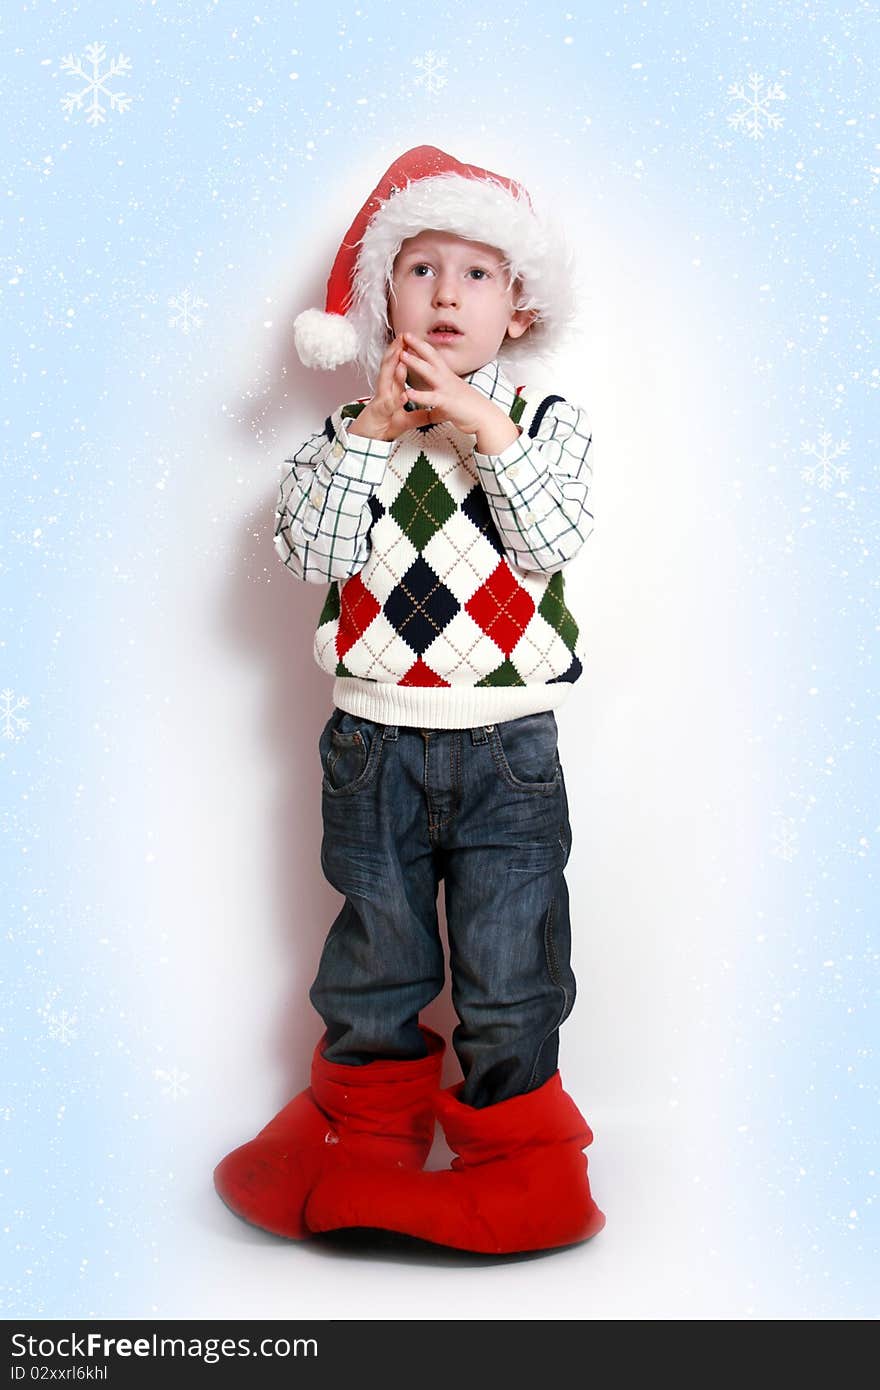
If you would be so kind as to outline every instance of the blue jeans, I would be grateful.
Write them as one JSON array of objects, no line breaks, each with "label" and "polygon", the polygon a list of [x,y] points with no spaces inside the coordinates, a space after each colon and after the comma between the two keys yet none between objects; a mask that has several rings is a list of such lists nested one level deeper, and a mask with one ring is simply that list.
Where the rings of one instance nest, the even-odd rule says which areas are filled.
[{"label": "blue jeans", "polygon": [[418,1025],[420,1012],[444,988],[445,964],[437,914],[438,883],[444,879],[453,1004],[459,1021],[451,1039],[464,1075],[463,1103],[480,1108],[541,1087],[558,1069],[558,1028],[571,1012],[577,990],[570,962],[569,896],[563,872],[571,851],[568,801],[557,746],[557,723],[552,711],[469,729],[431,729],[386,725],[335,708],[320,737],[323,828],[321,863],[326,878],[346,900],[326,939],[310,999],[326,1025],[326,1059],[355,1066],[377,1058],[418,1058],[427,1053]]}]

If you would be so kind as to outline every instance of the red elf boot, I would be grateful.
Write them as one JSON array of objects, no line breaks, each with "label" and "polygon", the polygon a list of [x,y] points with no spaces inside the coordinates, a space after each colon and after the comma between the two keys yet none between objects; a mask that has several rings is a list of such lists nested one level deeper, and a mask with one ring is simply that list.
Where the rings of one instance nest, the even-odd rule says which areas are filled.
[{"label": "red elf boot", "polygon": [[294,1098],[251,1140],[229,1153],[214,1170],[214,1186],[227,1206],[250,1223],[281,1236],[302,1240],[311,1233],[303,1220],[303,1210],[311,1187],[322,1172],[350,1173],[374,1168],[400,1172],[421,1169],[433,1144],[435,1098],[439,1085],[445,1041],[431,1029],[419,1028],[429,1050],[426,1058],[411,1060],[378,1060],[358,1066],[327,1062],[322,1051],[326,1033],[316,1047],[311,1064],[311,1086]]},{"label": "red elf boot", "polygon": [[480,1109],[464,1105],[458,1098],[465,1083],[437,1093],[437,1114],[450,1148],[457,1154],[447,1172],[374,1172],[350,1176],[328,1172],[317,1181],[306,1204],[305,1221],[314,1232],[351,1227],[366,1227],[395,1231],[442,1245],[474,1252],[501,1254],[553,1248],[586,1240],[604,1228],[605,1217],[592,1199],[583,1149],[592,1142],[593,1134],[571,1098],[563,1090],[559,1070],[538,1089]]}]

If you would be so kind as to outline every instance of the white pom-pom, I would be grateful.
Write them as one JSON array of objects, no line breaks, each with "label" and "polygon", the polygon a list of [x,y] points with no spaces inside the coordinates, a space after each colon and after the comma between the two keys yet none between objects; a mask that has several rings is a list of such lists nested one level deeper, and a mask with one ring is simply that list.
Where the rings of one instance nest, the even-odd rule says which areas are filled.
[{"label": "white pom-pom", "polygon": [[351,322],[342,315],[327,313],[315,308],[302,311],[294,321],[293,329],[296,349],[302,363],[310,368],[333,369],[355,359],[358,343],[356,330]]}]

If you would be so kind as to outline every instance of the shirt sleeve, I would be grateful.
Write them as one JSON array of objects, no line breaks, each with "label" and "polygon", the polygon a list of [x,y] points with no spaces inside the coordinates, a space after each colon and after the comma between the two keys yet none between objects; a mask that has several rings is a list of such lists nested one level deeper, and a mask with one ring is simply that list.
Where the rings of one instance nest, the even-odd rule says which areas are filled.
[{"label": "shirt sleeve", "polygon": [[369,531],[374,517],[368,501],[382,481],[394,441],[381,441],[349,433],[342,405],[328,419],[323,430],[312,435],[289,460],[292,469],[282,480],[275,515],[274,545],[285,567],[297,578],[314,583],[350,578],[364,566],[370,551]]},{"label": "shirt sleeve", "polygon": [[474,450],[475,465],[503,544],[515,565],[522,570],[555,573],[573,559],[593,530],[593,515],[587,504],[591,499],[593,460],[591,452],[592,430],[586,411],[558,397],[551,397],[546,409],[535,413],[540,422],[533,438],[524,433],[497,455],[487,455]]}]

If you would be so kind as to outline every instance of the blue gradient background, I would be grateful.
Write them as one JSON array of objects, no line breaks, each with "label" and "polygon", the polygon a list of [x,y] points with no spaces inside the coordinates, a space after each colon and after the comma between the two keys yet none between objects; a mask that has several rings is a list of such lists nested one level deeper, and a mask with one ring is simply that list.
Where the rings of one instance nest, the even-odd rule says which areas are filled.
[{"label": "blue gradient background", "polygon": [[[675,408],[684,414],[718,389],[730,454],[701,461],[707,487],[736,526],[728,621],[747,635],[750,747],[760,757],[746,834],[751,908],[734,958],[700,977],[722,1042],[704,1061],[707,1086],[724,1096],[726,1170],[712,1210],[721,1236],[705,1248],[736,1293],[703,1316],[860,1318],[877,1316],[878,1190],[877,683],[878,583],[877,353],[878,11],[876,4],[638,4],[569,9],[526,4],[429,7],[212,3],[33,3],[2,20],[5,127],[2,272],[5,401],[0,689],[12,692],[0,732],[0,847],[3,857],[3,1315],[8,1318],[210,1314],[174,1281],[181,1120],[217,1023],[198,991],[200,961],[154,885],[161,831],[147,793],[175,800],[174,785],[153,783],[155,752],[189,700],[211,702],[211,666],[189,683],[150,654],[175,622],[194,571],[241,569],[258,605],[272,565],[271,510],[281,463],[297,430],[279,421],[293,315],[316,299],[343,230],[387,164],[409,145],[429,142],[533,184],[594,253],[623,229],[636,238],[628,290],[660,295],[671,318],[699,325],[729,381],[681,377]],[[81,85],[60,64],[95,41],[131,59],[131,71],[107,83],[133,100],[95,129],[60,102]],[[729,93],[754,72],[786,94],[766,104],[784,120],[754,139],[728,121],[744,104]],[[611,343],[593,343],[638,415],[645,382],[628,376],[628,344],[637,322],[619,322]],[[616,442],[599,393],[587,382],[601,468],[614,475]],[[824,432],[834,455],[827,488],[803,473]],[[173,324],[169,301],[185,291],[202,302],[190,333]],[[251,553],[224,549],[223,526],[252,536]],[[685,1296],[655,1315],[689,1317]],[[703,1277],[695,1261],[680,1276],[682,1290]],[[180,1026],[186,997],[203,1026]],[[627,1317],[624,1283],[615,1316]]]}]

